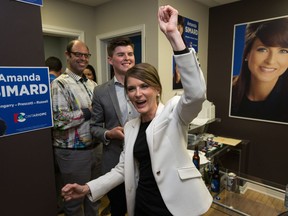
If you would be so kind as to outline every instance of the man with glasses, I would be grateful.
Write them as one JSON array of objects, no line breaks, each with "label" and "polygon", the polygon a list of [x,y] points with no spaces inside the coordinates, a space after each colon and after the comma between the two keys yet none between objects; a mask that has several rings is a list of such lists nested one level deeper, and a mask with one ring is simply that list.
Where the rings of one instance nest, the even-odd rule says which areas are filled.
[{"label": "man with glasses", "polygon": [[[64,73],[55,79],[52,83],[52,99],[54,124],[53,133],[53,145],[55,158],[58,164],[62,180],[64,185],[68,183],[78,183],[83,184],[88,181],[94,179],[100,175],[101,147],[97,141],[92,138],[90,131],[90,124],[93,90],[97,84],[93,81],[87,79],[83,73],[89,62],[90,54],[87,45],[83,42],[79,40],[72,40],[67,46],[65,54],[67,61],[67,67]],[[66,216],[97,216],[99,203],[93,203],[87,198],[64,202],[64,211]]]}]

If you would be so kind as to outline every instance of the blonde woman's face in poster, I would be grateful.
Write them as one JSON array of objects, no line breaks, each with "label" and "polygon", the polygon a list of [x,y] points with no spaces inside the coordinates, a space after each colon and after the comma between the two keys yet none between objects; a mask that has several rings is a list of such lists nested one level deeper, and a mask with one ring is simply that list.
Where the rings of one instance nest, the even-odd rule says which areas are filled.
[{"label": "blonde woman's face in poster", "polygon": [[181,35],[183,34],[184,30],[184,26],[183,26],[179,24],[178,23],[177,28]]},{"label": "blonde woman's face in poster", "polygon": [[260,82],[266,82],[277,81],[278,77],[286,71],[288,67],[288,48],[276,47],[270,47],[265,45],[257,38],[254,42],[250,52],[247,56],[248,66],[251,73],[251,78]]}]

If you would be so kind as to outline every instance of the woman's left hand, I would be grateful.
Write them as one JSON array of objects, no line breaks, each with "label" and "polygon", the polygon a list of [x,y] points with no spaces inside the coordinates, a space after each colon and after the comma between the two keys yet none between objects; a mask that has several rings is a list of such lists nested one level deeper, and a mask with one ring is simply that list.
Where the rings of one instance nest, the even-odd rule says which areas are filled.
[{"label": "woman's left hand", "polygon": [[90,189],[89,189],[88,185],[80,185],[75,183],[73,184],[68,184],[63,187],[61,191],[61,195],[62,195],[65,201],[73,200],[74,199],[78,199],[83,197],[89,193],[90,193]]}]

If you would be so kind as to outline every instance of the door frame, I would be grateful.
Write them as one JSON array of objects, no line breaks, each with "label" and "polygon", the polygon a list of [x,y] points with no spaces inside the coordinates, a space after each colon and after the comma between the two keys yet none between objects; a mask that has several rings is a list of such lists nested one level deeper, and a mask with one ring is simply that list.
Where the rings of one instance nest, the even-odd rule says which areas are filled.
[{"label": "door frame", "polygon": [[43,34],[47,34],[57,36],[65,36],[76,37],[80,40],[84,42],[84,35],[85,37],[84,31],[72,29],[57,26],[47,25],[43,24],[42,26],[42,30]]}]

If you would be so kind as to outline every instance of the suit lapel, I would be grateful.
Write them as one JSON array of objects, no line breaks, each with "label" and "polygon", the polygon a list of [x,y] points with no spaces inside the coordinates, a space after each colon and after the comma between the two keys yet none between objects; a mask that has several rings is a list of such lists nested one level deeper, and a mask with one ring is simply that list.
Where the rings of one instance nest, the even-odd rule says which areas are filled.
[{"label": "suit lapel", "polygon": [[117,96],[114,84],[114,79],[111,79],[108,84],[110,99],[111,97],[112,104],[116,112],[119,122],[121,122],[122,127],[123,125],[122,118],[122,114],[120,108]]}]

